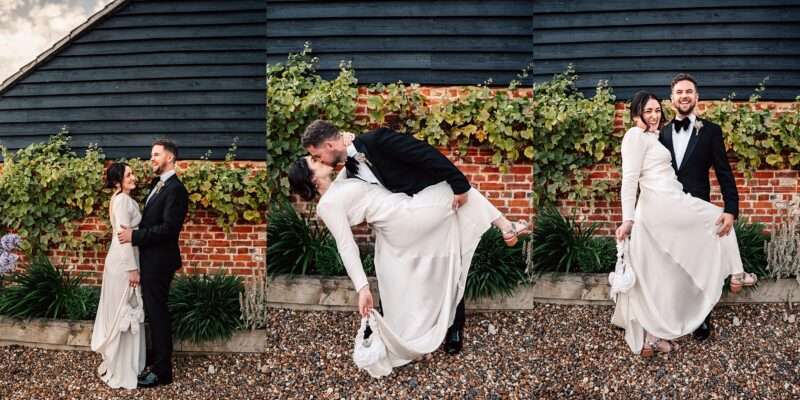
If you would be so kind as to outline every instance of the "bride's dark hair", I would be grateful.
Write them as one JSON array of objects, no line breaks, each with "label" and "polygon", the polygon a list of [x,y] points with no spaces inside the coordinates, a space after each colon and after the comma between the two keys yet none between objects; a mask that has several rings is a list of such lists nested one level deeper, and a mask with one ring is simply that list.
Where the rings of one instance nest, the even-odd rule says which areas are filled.
[{"label": "bride's dark hair", "polygon": [[288,179],[290,184],[291,190],[299,195],[304,201],[311,201],[317,196],[318,192],[313,182],[313,173],[310,168],[306,159],[304,157],[296,160],[290,167],[288,173]]},{"label": "bride's dark hair", "polygon": [[[646,126],[648,125],[643,116],[644,110],[649,100],[653,99],[657,101],[660,106],[661,102],[660,99],[655,94],[644,91],[640,91],[635,93],[631,101],[630,110],[630,116],[632,123],[635,118],[639,118]],[[659,130],[666,124],[664,111],[662,110],[657,127]]]},{"label": "bride's dark hair", "polygon": [[106,172],[105,187],[115,189],[117,184],[122,185],[124,178],[126,166],[127,167],[129,166],[125,163],[119,162],[115,162],[108,168]]}]

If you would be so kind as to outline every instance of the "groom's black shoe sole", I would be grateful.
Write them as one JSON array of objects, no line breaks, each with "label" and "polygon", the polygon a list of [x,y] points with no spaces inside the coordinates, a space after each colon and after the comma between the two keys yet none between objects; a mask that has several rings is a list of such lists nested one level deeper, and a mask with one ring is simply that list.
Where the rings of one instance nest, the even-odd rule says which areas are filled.
[{"label": "groom's black shoe sole", "polygon": [[458,354],[462,350],[463,344],[463,333],[461,329],[456,329],[452,327],[448,329],[446,337],[444,348],[446,353],[453,355]]},{"label": "groom's black shoe sole", "polygon": [[699,341],[703,341],[709,338],[711,334],[713,327],[709,318],[706,318],[703,322],[693,333],[694,338]]}]

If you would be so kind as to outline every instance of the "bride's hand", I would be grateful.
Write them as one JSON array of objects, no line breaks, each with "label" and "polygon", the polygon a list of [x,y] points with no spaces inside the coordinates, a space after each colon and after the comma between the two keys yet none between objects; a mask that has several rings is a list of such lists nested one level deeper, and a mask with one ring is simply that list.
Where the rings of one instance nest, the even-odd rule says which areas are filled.
[{"label": "bride's hand", "polygon": [[628,237],[631,232],[632,228],[632,221],[624,221],[617,229],[615,234],[617,241],[621,241]]},{"label": "bride's hand", "polygon": [[359,291],[358,310],[363,317],[367,317],[370,311],[373,307],[373,298],[368,284]]},{"label": "bride's hand", "polygon": [[140,275],[138,270],[128,271],[129,284],[132,288],[136,288],[139,285],[140,281]]}]

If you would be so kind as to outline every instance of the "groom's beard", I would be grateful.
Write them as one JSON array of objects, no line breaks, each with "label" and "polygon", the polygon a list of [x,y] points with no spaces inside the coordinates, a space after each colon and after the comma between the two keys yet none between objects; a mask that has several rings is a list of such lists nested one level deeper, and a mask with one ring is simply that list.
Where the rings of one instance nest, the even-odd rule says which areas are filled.
[{"label": "groom's beard", "polygon": [[696,104],[696,102],[694,102],[684,111],[679,104],[677,107],[676,105],[676,109],[678,113],[682,116],[687,116],[692,114],[695,108]]}]

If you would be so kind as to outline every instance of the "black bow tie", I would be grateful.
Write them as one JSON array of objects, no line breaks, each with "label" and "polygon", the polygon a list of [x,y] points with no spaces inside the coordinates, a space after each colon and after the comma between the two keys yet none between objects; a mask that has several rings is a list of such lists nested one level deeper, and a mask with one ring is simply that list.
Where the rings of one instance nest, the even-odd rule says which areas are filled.
[{"label": "black bow tie", "polygon": [[683,130],[688,130],[691,123],[691,121],[689,118],[685,118],[682,120],[676,120],[678,119],[673,120],[674,128],[675,128],[675,132],[679,132]]},{"label": "black bow tie", "polygon": [[345,163],[345,167],[348,173],[348,177],[353,177],[357,175],[359,167],[359,163],[358,162],[354,157],[348,156]]}]

